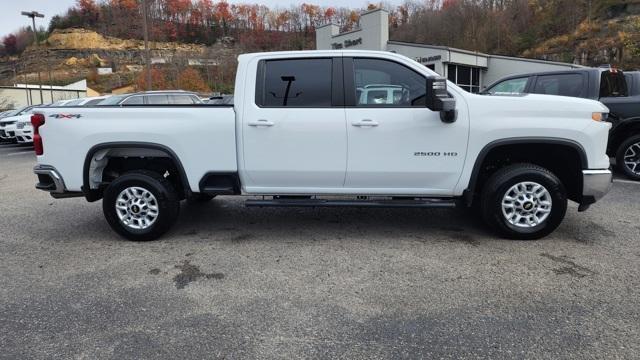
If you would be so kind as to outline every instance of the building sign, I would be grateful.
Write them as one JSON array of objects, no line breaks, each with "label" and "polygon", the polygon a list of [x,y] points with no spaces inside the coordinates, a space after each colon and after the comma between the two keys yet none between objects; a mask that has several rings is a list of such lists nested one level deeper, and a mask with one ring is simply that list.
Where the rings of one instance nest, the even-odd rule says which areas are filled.
[{"label": "building sign", "polygon": [[440,55],[434,55],[436,56],[424,57],[419,57],[415,60],[422,64],[434,62],[442,60],[442,56]]},{"label": "building sign", "polygon": [[348,39],[346,40],[342,43],[331,43],[332,49],[337,49],[348,48],[354,46],[363,44],[362,43],[362,38],[358,38],[353,40]]}]

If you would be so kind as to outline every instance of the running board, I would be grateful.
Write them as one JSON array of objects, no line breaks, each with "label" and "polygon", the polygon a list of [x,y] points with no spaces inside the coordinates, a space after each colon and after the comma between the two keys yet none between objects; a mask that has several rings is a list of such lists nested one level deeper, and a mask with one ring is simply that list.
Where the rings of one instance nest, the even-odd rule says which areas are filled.
[{"label": "running board", "polygon": [[313,199],[250,199],[245,201],[245,206],[250,207],[349,207],[372,208],[453,208],[457,206],[455,200],[432,199],[410,200],[335,200]]}]

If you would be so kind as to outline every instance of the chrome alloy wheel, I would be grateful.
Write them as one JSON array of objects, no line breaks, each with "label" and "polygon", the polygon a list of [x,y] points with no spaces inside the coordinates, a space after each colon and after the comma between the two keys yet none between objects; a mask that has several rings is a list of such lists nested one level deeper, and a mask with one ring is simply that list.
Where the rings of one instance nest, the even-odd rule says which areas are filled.
[{"label": "chrome alloy wheel", "polygon": [[627,148],[625,152],[624,157],[625,166],[633,173],[640,176],[640,142],[631,145]]},{"label": "chrome alloy wheel", "polygon": [[127,187],[117,196],[115,206],[117,216],[122,224],[130,228],[138,230],[143,230],[152,226],[157,219],[159,215],[158,203],[154,195],[146,189],[139,187]]},{"label": "chrome alloy wheel", "polygon": [[552,208],[552,199],[548,190],[543,186],[534,182],[521,182],[511,187],[505,194],[502,201],[502,213],[506,220],[512,225],[521,228],[532,228],[542,223],[549,218]]}]

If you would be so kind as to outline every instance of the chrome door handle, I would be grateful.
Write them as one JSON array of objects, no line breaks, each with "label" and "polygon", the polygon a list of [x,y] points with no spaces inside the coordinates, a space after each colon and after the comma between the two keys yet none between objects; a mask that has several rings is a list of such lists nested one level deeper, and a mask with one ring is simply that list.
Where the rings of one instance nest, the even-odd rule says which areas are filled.
[{"label": "chrome door handle", "polygon": [[352,125],[352,126],[361,127],[375,127],[379,125],[378,122],[368,119],[364,119],[362,120],[353,122]]},{"label": "chrome door handle", "polygon": [[249,126],[258,127],[262,126],[269,127],[274,125],[274,123],[270,121],[263,119],[259,119],[261,120],[247,122]]}]

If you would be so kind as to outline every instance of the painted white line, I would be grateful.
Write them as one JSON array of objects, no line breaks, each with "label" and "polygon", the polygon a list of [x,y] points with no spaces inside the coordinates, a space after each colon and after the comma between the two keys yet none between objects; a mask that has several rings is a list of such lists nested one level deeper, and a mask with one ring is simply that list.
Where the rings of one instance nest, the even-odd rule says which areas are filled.
[{"label": "painted white line", "polygon": [[6,156],[13,156],[25,154],[30,154],[28,153],[34,154],[34,150],[30,149],[31,150],[20,151],[22,152],[16,152],[5,154],[3,155]]},{"label": "painted white line", "polygon": [[628,180],[618,179],[614,179],[613,182],[621,183],[630,184],[640,185],[640,182],[636,181]]}]

